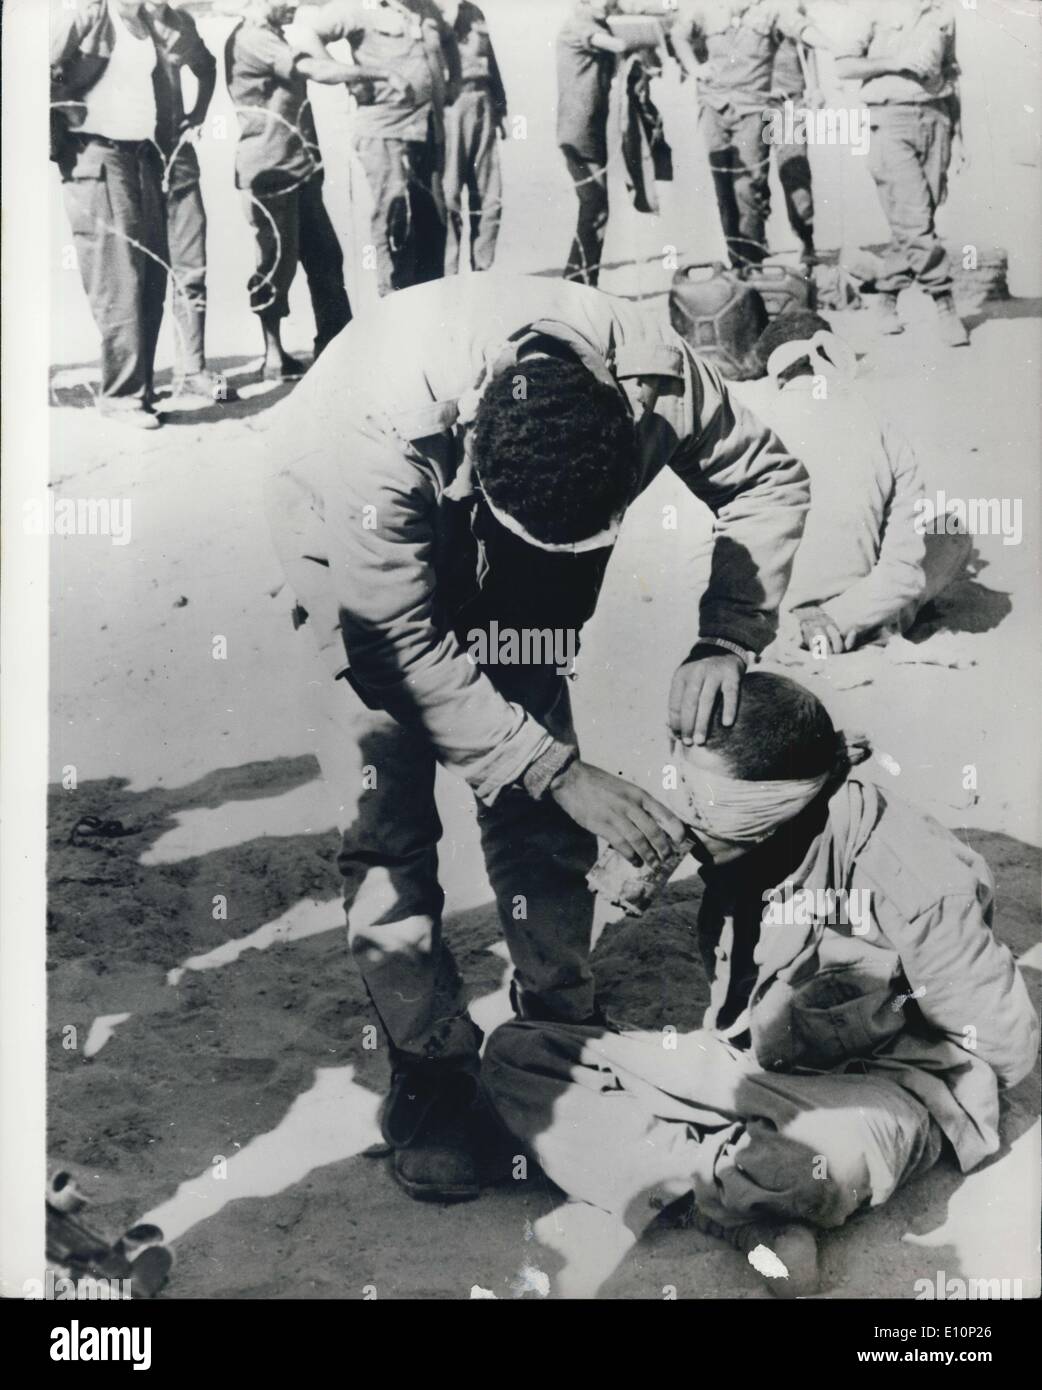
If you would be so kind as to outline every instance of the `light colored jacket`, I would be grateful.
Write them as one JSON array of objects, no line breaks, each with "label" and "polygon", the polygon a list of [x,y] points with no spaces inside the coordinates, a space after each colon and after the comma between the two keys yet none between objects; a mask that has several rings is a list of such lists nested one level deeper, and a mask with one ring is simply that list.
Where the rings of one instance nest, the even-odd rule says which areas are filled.
[{"label": "light colored jacket", "polygon": [[816,394],[817,377],[802,374],[777,389],[772,381],[758,382],[743,389],[743,397],[805,464],[811,482],[811,509],[794,564],[784,606],[786,612],[809,604],[821,607],[844,635],[852,631],[860,635],[897,620],[922,596],[927,581],[924,572],[925,538],[916,528],[916,503],[925,496],[914,452],[906,439],[872,409],[854,382],[848,385],[830,377],[824,399]]},{"label": "light colored jacket", "polygon": [[[400,718],[421,722],[442,764],[464,776],[480,799],[491,802],[502,789],[520,781],[538,796],[561,760],[561,747],[520,705],[509,702],[464,651],[453,628],[460,602],[486,582],[485,547],[471,530],[472,500],[465,471],[460,413],[484,372],[503,369],[529,329],[564,343],[601,376],[661,378],[657,402],[638,422],[640,469],[635,496],[668,464],[716,515],[716,538],[711,579],[700,606],[700,632],[758,653],[771,639],[808,503],[807,474],[773,434],[730,396],[718,375],[693,355],[669,326],[633,306],[589,288],[543,278],[492,273],[441,280],[392,295],[354,320],[328,348],[291,397],[273,412],[265,448],[275,470],[268,492],[273,535],[285,570],[336,676],[347,668],[376,704]],[[550,625],[578,629],[593,610],[609,551],[593,552],[562,572],[560,558],[526,545],[516,588],[539,587],[561,598]]]},{"label": "light colored jacket", "polygon": [[[994,888],[986,862],[927,814],[871,783],[851,776],[830,798],[827,824],[782,889],[867,891],[871,919],[867,935],[855,935],[851,925],[828,921],[822,898],[807,922],[763,923],[755,952],[756,977],[745,1012],[726,1031],[732,1036],[747,1029],[759,1065],[771,1070],[882,1070],[919,1098],[949,1140],[965,1172],[998,1149],[999,1088],[1013,1086],[1031,1072],[1039,1046],[1038,1020],[1024,981],[1009,950],[992,935]],[[720,896],[707,892],[698,927],[704,956],[717,962],[705,1027],[714,1028],[730,987],[731,939]]]}]

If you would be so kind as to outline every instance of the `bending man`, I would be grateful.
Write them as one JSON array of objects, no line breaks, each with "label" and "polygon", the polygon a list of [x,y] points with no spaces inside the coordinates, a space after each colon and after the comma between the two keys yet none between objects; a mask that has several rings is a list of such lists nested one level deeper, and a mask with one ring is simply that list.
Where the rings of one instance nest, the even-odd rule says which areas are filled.
[{"label": "bending man", "polygon": [[268,453],[285,460],[269,494],[273,532],[302,617],[327,659],[326,676],[310,684],[323,706],[306,727],[322,729],[320,758],[346,824],[341,857],[352,951],[391,1042],[394,1078],[383,1119],[400,1183],[415,1197],[468,1197],[478,1190],[464,1130],[478,1064],[479,1032],[466,1014],[456,965],[442,939],[434,779],[438,763],[465,779],[475,794],[486,864],[515,968],[514,1006],[522,1017],[580,1022],[598,1016],[588,958],[593,903],[585,882],[600,834],[635,862],[658,862],[683,829],[655,799],[579,758],[566,683],[581,627],[592,614],[622,517],[632,500],[669,464],[716,514],[718,535],[696,643],[676,674],[669,704],[672,727],[689,744],[701,737],[718,698],[728,721],[735,714],[742,671],[771,638],[809,497],[804,469],[669,329],[636,309],[582,286],[491,274],[447,280],[391,296],[350,326],[273,420]]}]

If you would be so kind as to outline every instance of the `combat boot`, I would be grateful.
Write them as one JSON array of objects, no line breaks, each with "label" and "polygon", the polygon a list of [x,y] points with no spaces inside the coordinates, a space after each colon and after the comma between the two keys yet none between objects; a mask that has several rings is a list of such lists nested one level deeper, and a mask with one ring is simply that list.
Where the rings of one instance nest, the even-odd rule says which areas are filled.
[{"label": "combat boot", "polygon": [[395,1070],[389,1094],[381,1111],[381,1126],[385,1140],[393,1148],[393,1176],[406,1193],[415,1200],[450,1202],[472,1200],[479,1195],[477,1170],[470,1133],[470,1120],[477,1094],[477,1079],[471,1073],[428,1064],[402,1064]]}]

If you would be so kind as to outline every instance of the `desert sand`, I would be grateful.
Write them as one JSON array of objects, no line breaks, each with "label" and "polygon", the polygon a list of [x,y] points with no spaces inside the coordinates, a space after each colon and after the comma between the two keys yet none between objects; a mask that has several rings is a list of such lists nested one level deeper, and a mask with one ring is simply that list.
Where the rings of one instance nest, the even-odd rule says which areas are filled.
[{"label": "desert sand", "polygon": [[[598,1292],[603,1298],[769,1297],[742,1255],[689,1230],[661,1229],[629,1249],[609,1230],[573,1230],[559,1193],[538,1174],[511,1182],[507,1154],[490,1142],[482,1200],[459,1208],[410,1203],[372,1147],[386,1058],[363,1045],[369,1005],[347,954],[335,866],[336,836],[309,739],[302,650],[264,527],[257,486],[265,414],[288,389],[258,382],[259,338],[244,291],[253,248],[231,176],[235,122],[221,81],[200,151],[209,218],[210,358],[243,392],[239,405],[188,410],[160,402],[167,427],[148,437],[117,431],[90,408],[98,345],[86,301],[65,252],[70,236],[53,175],[51,489],[56,498],[130,498],[134,530],[125,546],[101,535],[52,541],[51,818],[49,841],[49,1163],[72,1170],[111,1232],[153,1213],[172,1240],[178,1263],[166,1297],[469,1297],[475,1288],[503,1298]],[[906,296],[907,333],[895,341],[875,339],[865,313],[834,316],[861,355],[861,386],[915,442],[929,493],[1022,499],[1023,541],[978,537],[973,575],[947,596],[903,663],[876,656],[807,671],[839,720],[872,735],[879,784],[922,804],[986,856],[997,878],[997,927],[1036,990],[1039,982],[1039,367],[1042,351],[1037,4],[983,1],[960,20],[969,167],[955,176],[941,226],[950,244],[1008,248],[1012,299],[974,314],[970,348],[944,349],[922,301]],[[586,757],[654,788],[664,761],[668,677],[692,641],[711,534],[710,516],[667,475],[630,511],[572,689]],[[1038,1293],[1038,1069],[1005,1100],[1002,1152],[969,1177],[946,1164],[822,1241],[825,1297],[912,1297],[916,1278],[1013,1276]],[[505,204],[499,270],[558,274],[573,230],[573,195],[554,141],[553,41],[565,0],[484,0],[509,94],[526,130],[504,144]],[[603,288],[664,311],[671,246],[682,260],[714,260],[723,250],[690,88],[670,73],[656,87],[678,166],[659,218],[635,214],[616,175]],[[696,1027],[707,993],[692,934],[700,882],[688,867],[643,920],[605,925],[594,959],[611,1011],[632,1025]],[[466,788],[442,779],[447,932],[484,1027],[505,1016],[505,963]],[[347,100],[338,89],[314,91],[327,175],[327,201],[344,243],[353,302],[371,302],[376,290],[361,261],[366,199],[350,160]],[[887,233],[866,168],[849,150],[814,150],[819,244],[831,249],[882,243]],[[306,289],[298,276],[286,346],[306,353],[312,335]],[[794,247],[776,183],[771,245]],[[219,55],[230,21],[204,14],[201,31]],[[170,388],[173,341],[164,327],[160,385]],[[661,529],[661,507],[680,507],[678,530]]]}]

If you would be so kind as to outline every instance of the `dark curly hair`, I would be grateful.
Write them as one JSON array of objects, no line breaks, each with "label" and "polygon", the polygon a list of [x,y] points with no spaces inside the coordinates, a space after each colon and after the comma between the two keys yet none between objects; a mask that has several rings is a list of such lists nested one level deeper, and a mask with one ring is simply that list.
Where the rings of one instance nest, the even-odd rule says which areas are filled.
[{"label": "dark curly hair", "polygon": [[770,672],[752,671],[742,681],[738,712],[733,726],[725,727],[720,721],[720,704],[715,707],[704,747],[725,756],[731,775],[742,780],[758,781],[813,778],[829,772],[841,779],[866,753],[836,730],[826,709],[813,693],[789,678]]},{"label": "dark curly hair", "polygon": [[478,480],[489,499],[539,540],[554,544],[579,541],[601,532],[632,498],[637,475],[637,451],[635,425],[624,396],[573,359],[538,358],[522,362],[491,380],[483,395],[475,417],[472,442]]}]

